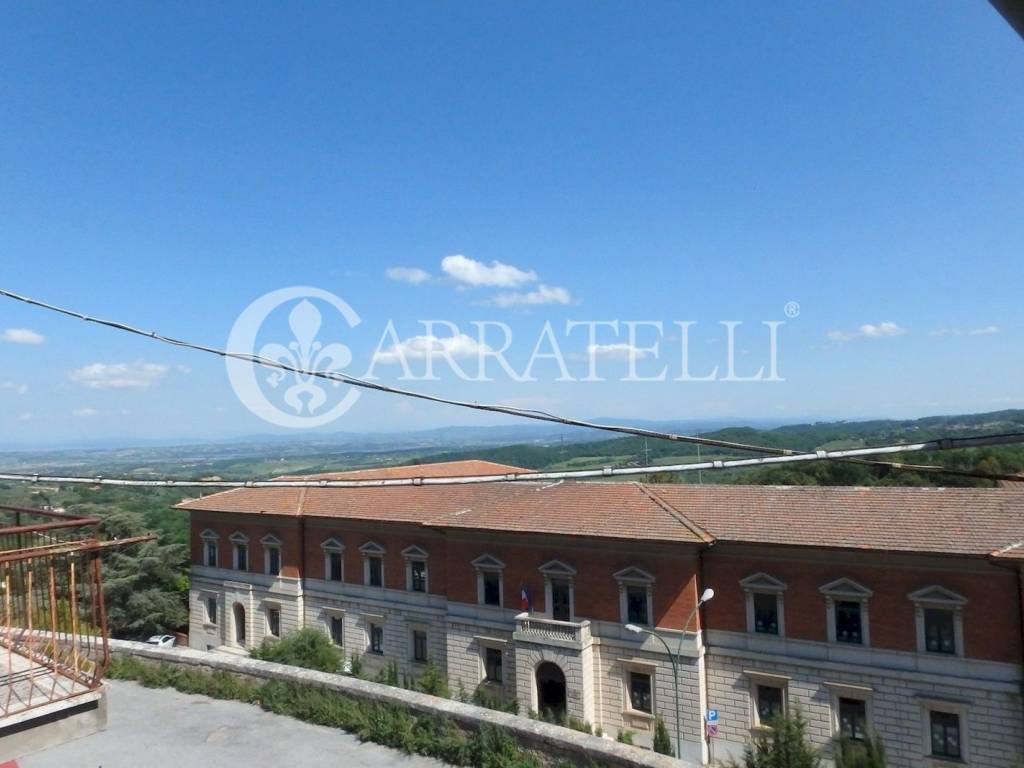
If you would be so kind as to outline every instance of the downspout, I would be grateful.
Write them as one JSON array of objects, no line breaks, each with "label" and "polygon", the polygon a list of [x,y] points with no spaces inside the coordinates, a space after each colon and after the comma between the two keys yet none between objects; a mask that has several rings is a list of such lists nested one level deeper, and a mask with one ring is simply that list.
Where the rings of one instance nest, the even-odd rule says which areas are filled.
[{"label": "downspout", "polygon": [[999,561],[998,557],[990,556],[989,561],[994,565],[1001,567],[1006,567],[1016,570],[1017,576],[1018,599],[1019,609],[1019,622],[1020,644],[1019,648],[1020,658],[1020,670],[1021,678],[1019,683],[1021,699],[1021,705],[1022,727],[1024,727],[1024,563],[1015,566],[1012,564],[1005,564]]},{"label": "downspout", "polygon": [[[699,720],[700,724],[700,735],[702,747],[701,757],[703,765],[709,765],[713,757],[711,750],[711,741],[708,737],[704,719],[704,713],[709,704],[708,655],[708,648],[705,641],[706,636],[705,609],[704,605],[698,605],[698,611],[700,647],[701,689],[701,711]],[[704,555],[707,549],[714,545],[713,541],[698,550],[698,597],[707,586],[705,578]]]},{"label": "downspout", "polygon": [[299,592],[297,601],[298,615],[297,625],[300,629],[305,628],[306,622],[304,598],[305,594],[307,573],[306,520],[303,509],[308,489],[304,487],[301,491],[298,507],[298,526],[300,550],[299,557]]}]

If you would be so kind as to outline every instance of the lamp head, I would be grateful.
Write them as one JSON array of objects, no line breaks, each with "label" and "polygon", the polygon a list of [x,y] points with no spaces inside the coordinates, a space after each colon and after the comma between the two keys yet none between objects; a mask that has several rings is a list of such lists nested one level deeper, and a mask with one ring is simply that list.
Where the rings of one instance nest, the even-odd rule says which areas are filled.
[{"label": "lamp head", "polygon": [[524,611],[516,615],[514,618],[516,621],[520,621],[525,620],[529,618],[529,612]]},{"label": "lamp head", "polygon": [[632,633],[639,634],[642,632],[642,629],[638,626],[634,624],[626,624],[625,627],[626,630]]},{"label": "lamp head", "polygon": [[713,589],[709,587],[710,588],[705,589],[700,598],[699,604],[702,604],[708,602],[713,599],[715,593]]}]

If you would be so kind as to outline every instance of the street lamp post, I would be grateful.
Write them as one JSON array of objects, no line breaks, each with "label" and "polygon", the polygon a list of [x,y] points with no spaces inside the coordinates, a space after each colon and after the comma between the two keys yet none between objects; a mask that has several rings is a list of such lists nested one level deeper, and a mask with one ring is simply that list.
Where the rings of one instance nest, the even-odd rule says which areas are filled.
[{"label": "street lamp post", "polygon": [[660,635],[653,631],[631,623],[625,626],[626,630],[635,634],[646,634],[658,639],[664,647],[672,665],[674,681],[675,723],[676,737],[676,758],[682,761],[681,746],[681,720],[679,700],[679,673],[680,657],[682,649],[682,638],[687,631],[691,622],[700,606],[714,598],[714,589],[706,588],[685,622],[678,652],[674,654],[666,641]]}]

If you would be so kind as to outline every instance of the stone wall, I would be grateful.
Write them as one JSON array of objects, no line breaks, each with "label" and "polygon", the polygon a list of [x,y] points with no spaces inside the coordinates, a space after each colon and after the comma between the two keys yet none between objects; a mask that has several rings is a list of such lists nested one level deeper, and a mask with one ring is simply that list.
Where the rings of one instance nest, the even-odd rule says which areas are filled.
[{"label": "stone wall", "polygon": [[309,670],[227,654],[184,649],[163,649],[141,643],[111,639],[110,646],[114,656],[129,656],[153,663],[181,664],[211,671],[222,671],[252,679],[278,679],[319,686],[356,699],[377,701],[404,707],[417,714],[433,714],[447,716],[464,729],[472,731],[486,724],[503,728],[515,737],[522,748],[544,755],[551,761],[566,760],[578,765],[596,764],[616,768],[696,768],[696,764],[677,760],[638,748],[556,726],[433,696],[355,678]]}]

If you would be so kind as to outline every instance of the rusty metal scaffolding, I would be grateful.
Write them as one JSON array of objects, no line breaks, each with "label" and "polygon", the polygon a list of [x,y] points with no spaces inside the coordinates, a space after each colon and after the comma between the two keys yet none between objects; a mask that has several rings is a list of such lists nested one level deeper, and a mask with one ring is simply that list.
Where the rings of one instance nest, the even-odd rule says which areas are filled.
[{"label": "rusty metal scaffolding", "polygon": [[78,516],[58,511],[0,506],[0,565],[0,726],[4,718],[96,690],[109,664],[108,633],[102,585],[101,554],[105,549],[152,539],[153,535],[108,542],[98,540],[97,534],[100,518]]}]

